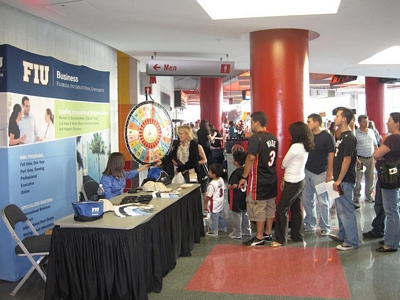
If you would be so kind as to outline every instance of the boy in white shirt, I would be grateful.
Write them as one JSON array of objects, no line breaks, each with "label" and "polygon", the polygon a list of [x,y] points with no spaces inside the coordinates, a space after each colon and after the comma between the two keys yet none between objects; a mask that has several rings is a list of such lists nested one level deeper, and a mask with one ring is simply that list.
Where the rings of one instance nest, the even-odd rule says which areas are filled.
[{"label": "boy in white shirt", "polygon": [[218,236],[218,225],[220,225],[220,230],[227,232],[227,224],[224,215],[224,195],[225,185],[223,179],[221,178],[223,171],[222,165],[218,164],[213,164],[209,166],[209,170],[208,174],[211,179],[210,183],[208,185],[207,190],[208,208],[210,213],[209,230],[206,234],[209,236]]}]

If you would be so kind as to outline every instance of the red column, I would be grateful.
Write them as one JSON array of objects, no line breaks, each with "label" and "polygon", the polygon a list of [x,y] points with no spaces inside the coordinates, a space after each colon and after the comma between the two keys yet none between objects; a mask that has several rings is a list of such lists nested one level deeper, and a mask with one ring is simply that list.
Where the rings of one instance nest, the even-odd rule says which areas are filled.
[{"label": "red column", "polygon": [[366,113],[370,120],[374,121],[376,127],[379,132],[383,137],[387,130],[385,123],[390,116],[385,116],[385,109],[384,111],[385,103],[384,99],[385,97],[385,84],[379,82],[379,78],[367,77],[365,79],[366,107]]},{"label": "red column", "polygon": [[206,119],[218,129],[221,131],[221,114],[222,88],[222,78],[200,78],[200,119]]},{"label": "red column", "polygon": [[289,147],[290,143],[290,136],[288,130],[288,126],[295,121],[305,121],[303,105],[304,99],[309,94],[308,46],[309,34],[307,30],[292,29],[279,29],[259,31],[250,33],[250,52],[252,112],[257,111],[264,111],[269,119],[267,129],[276,136],[279,142],[279,149],[277,165],[278,176],[282,177],[281,162]]}]

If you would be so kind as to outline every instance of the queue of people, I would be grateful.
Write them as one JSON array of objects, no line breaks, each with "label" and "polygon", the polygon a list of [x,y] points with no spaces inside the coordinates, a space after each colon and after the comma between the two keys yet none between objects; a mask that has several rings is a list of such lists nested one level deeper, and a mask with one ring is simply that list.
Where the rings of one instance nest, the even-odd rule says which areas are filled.
[{"label": "queue of people", "polygon": [[[245,163],[234,155],[234,164],[237,168],[228,182],[228,191],[234,190],[236,193],[229,196],[229,204],[235,208],[232,232],[228,236],[237,240],[249,234],[249,220],[256,224],[256,235],[242,244],[246,246],[258,246],[270,241],[273,248],[286,245],[287,219],[289,208],[292,213],[290,241],[295,242],[303,242],[304,232],[320,230],[320,236],[328,236],[334,241],[338,242],[337,249],[344,251],[357,249],[360,244],[357,227],[356,212],[353,202],[361,199],[361,179],[365,176],[365,202],[374,203],[376,215],[370,231],[363,233],[363,239],[375,239],[384,237],[376,251],[381,252],[396,252],[399,247],[400,238],[399,211],[399,189],[382,189],[378,181],[373,199],[374,163],[377,171],[382,163],[393,163],[400,159],[400,113],[392,113],[387,123],[390,138],[381,139],[379,133],[369,125],[368,115],[358,116],[358,127],[355,123],[354,113],[349,109],[342,107],[337,109],[333,125],[334,130],[331,134],[323,128],[322,118],[317,114],[308,115],[307,125],[301,122],[293,122],[289,128],[292,144],[282,163],[285,173],[284,177],[280,182],[276,175],[276,156],[278,152],[278,142],[270,133],[266,133],[267,118],[263,112],[256,112],[251,115],[253,138],[250,138]],[[340,196],[334,200],[340,230],[336,233],[331,232],[329,211],[330,201],[327,193],[318,194],[314,186],[324,182],[332,182],[333,188]],[[278,207],[274,205],[279,181],[282,192]],[[246,208],[243,216],[243,204],[238,210],[238,203],[243,203],[243,193],[246,189]],[[272,223],[276,214],[275,236],[272,235]],[[303,205],[305,209],[305,219],[302,212]]]}]

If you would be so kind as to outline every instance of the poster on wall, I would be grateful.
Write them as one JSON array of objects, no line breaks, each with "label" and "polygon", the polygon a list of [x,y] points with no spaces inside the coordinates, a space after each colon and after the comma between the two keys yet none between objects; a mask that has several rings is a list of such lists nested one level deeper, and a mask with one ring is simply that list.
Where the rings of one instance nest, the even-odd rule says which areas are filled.
[{"label": "poster on wall", "polygon": [[[0,200],[1,209],[9,203],[17,204],[28,217],[40,234],[52,227],[55,220],[72,213],[72,202],[77,201],[82,179],[84,175],[97,179],[105,161],[110,142],[109,72],[96,71],[87,67],[68,64],[51,57],[41,56],[24,51],[9,45],[0,45],[0,159],[3,175],[8,179],[0,181],[0,188],[3,192],[3,196]],[[26,258],[16,258],[14,251],[15,244],[2,220],[0,226],[0,239],[7,242],[0,244],[0,279],[15,281],[22,277],[29,268]],[[28,228],[17,228],[22,237],[30,234]]]}]

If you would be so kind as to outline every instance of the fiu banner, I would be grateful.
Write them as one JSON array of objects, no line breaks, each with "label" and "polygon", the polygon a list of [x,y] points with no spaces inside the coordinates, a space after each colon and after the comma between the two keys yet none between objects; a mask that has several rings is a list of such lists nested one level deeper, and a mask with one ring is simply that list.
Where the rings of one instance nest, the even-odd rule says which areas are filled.
[{"label": "fiu banner", "polygon": [[[83,66],[77,66],[65,63],[53,58],[33,54],[8,45],[0,45],[0,164],[4,180],[0,180],[0,189],[2,193],[0,200],[0,209],[10,203],[18,205],[28,217],[40,234],[52,227],[55,220],[72,213],[72,202],[78,201],[78,196],[84,176],[98,180],[103,170],[110,142],[109,73],[97,71]],[[16,257],[14,250],[16,245],[2,221],[0,221],[0,265],[0,279],[15,281],[21,278],[29,268],[29,262],[24,258]],[[31,234],[28,228],[17,228],[21,237]]]}]

